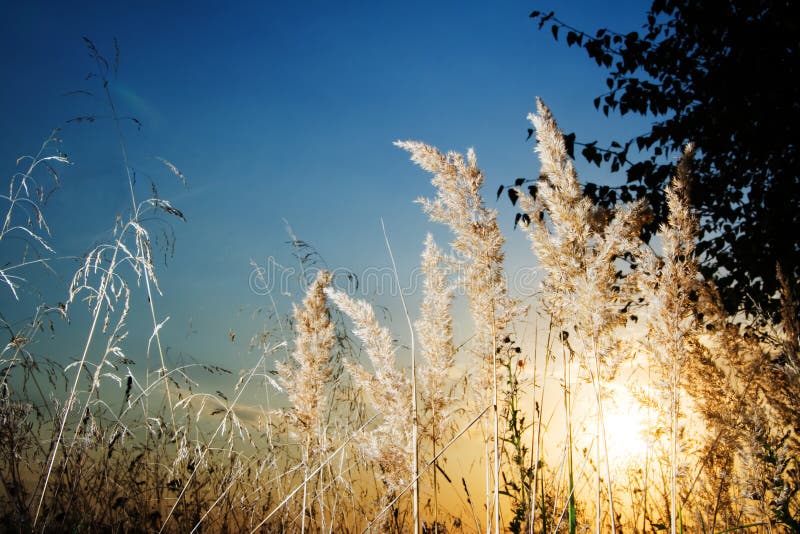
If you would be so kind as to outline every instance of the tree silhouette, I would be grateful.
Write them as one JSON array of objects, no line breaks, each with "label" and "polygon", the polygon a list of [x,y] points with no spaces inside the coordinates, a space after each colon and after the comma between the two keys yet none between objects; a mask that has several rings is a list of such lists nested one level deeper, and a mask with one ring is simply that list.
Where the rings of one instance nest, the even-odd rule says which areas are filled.
[{"label": "tree silhouette", "polygon": [[531,12],[540,29],[548,27],[554,39],[582,48],[605,74],[608,92],[594,99],[594,106],[603,113],[636,114],[655,117],[650,131],[626,141],[615,141],[603,149],[595,142],[578,142],[574,134],[564,135],[572,156],[577,145],[586,161],[626,174],[626,184],[614,188],[588,183],[584,189],[591,198],[609,206],[620,200],[646,196],[655,210],[655,225],[664,220],[666,213],[663,191],[683,146],[691,140],[698,147],[691,198],[701,218],[701,242],[697,250],[701,254],[703,274],[716,280],[729,312],[744,311],[760,317],[778,318],[776,266],[779,262],[797,292],[800,273],[800,209],[798,154],[800,103],[798,85],[793,81],[800,65],[798,54],[800,3],[789,0],[716,0],[701,2],[654,0],[641,32],[619,33],[603,28],[591,35],[558,19],[553,12]]}]

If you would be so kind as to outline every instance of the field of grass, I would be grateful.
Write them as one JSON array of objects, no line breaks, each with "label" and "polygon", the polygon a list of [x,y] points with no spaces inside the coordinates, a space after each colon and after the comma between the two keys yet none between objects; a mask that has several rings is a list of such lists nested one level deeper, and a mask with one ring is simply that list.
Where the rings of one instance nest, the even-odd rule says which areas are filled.
[{"label": "field of grass", "polygon": [[[241,371],[203,363],[169,368],[161,335],[169,326],[157,310],[159,245],[153,234],[160,218],[184,218],[179,208],[156,194],[140,197],[121,134],[119,145],[130,193],[129,210],[118,218],[113,239],[86,252],[64,295],[45,295],[22,326],[2,320],[8,339],[0,356],[0,529],[10,532],[644,532],[800,532],[798,443],[800,383],[797,300],[787,289],[780,296],[784,313],[778,325],[757,317],[726,315],[712,284],[698,274],[697,219],[690,206],[692,146],[687,147],[666,192],[671,215],[652,244],[639,238],[650,213],[644,202],[620,202],[612,212],[597,207],[584,195],[557,124],[541,101],[532,120],[542,172],[536,182],[517,182],[511,192],[542,283],[533,300],[515,297],[503,269],[504,243],[495,211],[486,205],[476,154],[444,153],[419,141],[396,142],[431,177],[437,196],[418,200],[431,222],[446,225],[453,235],[447,247],[424,235],[420,267],[424,275],[420,307],[389,323],[371,305],[340,290],[330,272],[303,264],[305,297],[290,310],[277,310],[274,330],[257,341],[258,363]],[[26,283],[27,271],[48,267],[53,256],[43,204],[60,166],[68,163],[54,134],[35,156],[22,159],[4,194],[0,280],[12,300]],[[88,316],[78,358],[67,366],[31,349],[37,336],[59,336],[57,325],[77,312]],[[133,366],[127,355],[129,313],[135,301],[149,319],[146,368]],[[109,90],[108,63],[89,42],[115,128],[122,121]],[[210,374],[228,390],[205,390],[197,384]],[[181,171],[164,159],[165,169],[184,181]],[[460,315],[470,316],[468,324],[454,324]]]}]

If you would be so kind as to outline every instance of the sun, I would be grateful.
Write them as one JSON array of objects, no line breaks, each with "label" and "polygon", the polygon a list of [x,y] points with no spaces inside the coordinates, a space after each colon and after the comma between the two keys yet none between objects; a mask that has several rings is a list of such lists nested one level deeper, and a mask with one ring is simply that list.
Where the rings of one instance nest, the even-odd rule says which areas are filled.
[{"label": "sun", "polygon": [[617,388],[607,406],[604,406],[604,419],[608,456],[612,465],[622,467],[638,463],[645,458],[648,446],[646,436],[648,425],[648,417],[646,412],[633,398],[628,391],[623,388]]}]

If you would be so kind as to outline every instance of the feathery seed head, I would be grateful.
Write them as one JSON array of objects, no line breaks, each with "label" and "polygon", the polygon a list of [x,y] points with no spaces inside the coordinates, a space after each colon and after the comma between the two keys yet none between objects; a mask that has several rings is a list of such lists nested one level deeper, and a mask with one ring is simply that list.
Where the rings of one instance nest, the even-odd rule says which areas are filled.
[{"label": "feathery seed head", "polygon": [[474,350],[482,359],[484,363],[478,387],[484,394],[491,391],[492,387],[484,387],[493,383],[491,368],[496,348],[513,318],[521,312],[519,303],[508,296],[502,265],[504,254],[502,250],[504,240],[497,224],[496,211],[486,207],[481,196],[484,177],[477,165],[477,159],[473,150],[468,150],[466,159],[460,154],[453,152],[445,154],[434,148],[419,142],[407,141],[394,143],[411,153],[411,159],[421,167],[434,175],[431,182],[436,188],[436,197],[432,199],[422,198],[418,200],[431,220],[447,225],[454,235],[453,247],[460,255],[463,278],[462,282],[470,300],[470,309],[476,329]]},{"label": "feathery seed head", "polygon": [[295,328],[295,348],[292,354],[292,362],[278,364],[279,379],[286,392],[291,405],[288,416],[305,442],[314,450],[322,440],[312,438],[322,436],[322,426],[324,401],[332,372],[331,353],[335,340],[335,326],[330,319],[324,291],[331,283],[332,274],[321,270],[307,291],[302,307],[294,306]]},{"label": "feathery seed head", "polygon": [[[535,199],[525,191],[519,190],[520,207],[528,216],[529,223],[524,225],[540,264],[547,275],[542,282],[544,306],[562,325],[572,324],[584,339],[605,339],[614,328],[623,324],[625,319],[618,311],[632,297],[635,288],[617,275],[619,267],[614,261],[628,253],[634,253],[640,244],[638,237],[647,212],[644,202],[635,202],[620,206],[612,213],[601,212],[583,193],[573,164],[567,153],[563,136],[550,111],[541,100],[537,100],[537,114],[528,115],[535,128],[538,142],[536,149],[542,164],[541,177],[537,184],[537,195]],[[539,214],[547,214],[547,219]]]},{"label": "feathery seed head", "polygon": [[437,439],[441,436],[446,418],[446,411],[450,403],[446,387],[449,375],[455,364],[455,350],[452,339],[453,333],[450,309],[454,288],[448,284],[446,267],[442,265],[445,258],[433,239],[432,235],[428,233],[422,257],[422,268],[425,275],[423,300],[420,311],[420,317],[416,324],[423,361],[418,372],[421,395],[424,410],[431,414],[430,427],[433,439]]},{"label": "feathery seed head", "polygon": [[365,391],[383,415],[383,421],[378,427],[361,435],[359,441],[362,451],[369,457],[379,462],[382,468],[384,480],[390,491],[401,489],[407,484],[413,471],[411,433],[412,419],[411,385],[407,376],[396,368],[393,343],[389,330],[381,326],[376,319],[373,308],[366,301],[353,299],[341,291],[326,287],[325,293],[353,322],[355,334],[362,342],[373,367],[373,374],[369,373],[360,366],[351,362],[345,364],[359,387]]}]

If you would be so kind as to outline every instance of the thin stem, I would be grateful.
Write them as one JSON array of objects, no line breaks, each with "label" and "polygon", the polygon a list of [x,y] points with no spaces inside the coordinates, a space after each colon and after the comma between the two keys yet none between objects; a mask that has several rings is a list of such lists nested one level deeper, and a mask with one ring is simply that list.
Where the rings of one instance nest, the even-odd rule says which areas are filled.
[{"label": "thin stem", "polygon": [[678,400],[679,360],[674,357],[672,362],[671,393],[671,423],[672,427],[671,440],[671,475],[670,473],[671,495],[670,512],[671,534],[676,534],[677,523],[677,502],[678,498],[677,485],[677,466]]},{"label": "thin stem", "polygon": [[59,425],[58,433],[48,465],[47,471],[32,526],[36,527],[55,461],[67,422],[68,417],[76,398],[78,385],[82,371],[86,363],[94,335],[107,288],[109,279],[113,276],[113,270],[116,264],[117,255],[120,249],[118,242],[113,252],[109,271],[104,274],[97,294],[95,306],[92,315],[92,321],[80,360],[77,364],[75,377],[64,407],[63,417]]},{"label": "thin stem", "polygon": [[308,474],[308,460],[307,447],[303,453],[304,457],[303,461],[304,467],[304,472],[303,491],[301,516],[301,533],[304,534],[305,532],[305,521],[307,502],[307,483],[309,479]]},{"label": "thin stem", "polygon": [[[497,359],[498,355],[497,344],[496,326],[492,320],[492,326],[491,330],[492,336],[492,351],[493,355],[492,366],[493,399],[494,451],[494,493],[493,497],[494,505],[494,533],[500,534],[499,517],[500,519],[499,497],[500,462],[499,449],[499,425],[498,402],[497,371]],[[492,302],[492,317],[494,318],[495,314],[494,307],[494,302]]]},{"label": "thin stem", "polygon": [[369,419],[355,432],[349,437],[332,453],[327,457],[310,473],[305,477],[303,482],[292,490],[267,516],[250,531],[250,534],[254,534],[279,510],[288,503],[290,499],[302,489],[310,477],[314,476],[333,458],[362,430],[377,417],[381,413],[376,413]]},{"label": "thin stem", "polygon": [[575,534],[577,526],[576,506],[575,502],[574,491],[573,454],[573,444],[570,395],[571,381],[569,362],[566,355],[566,348],[562,346],[562,354],[564,381],[564,399],[565,415],[567,427],[567,441],[568,453],[567,457],[568,469],[568,487],[569,491],[568,502],[568,514],[569,512],[568,525],[570,534]]},{"label": "thin stem", "polygon": [[[415,483],[442,455],[488,411],[489,407],[486,407],[477,415],[449,441],[435,457],[423,467],[417,477],[413,480],[400,491],[396,495],[393,500],[388,503],[368,524],[361,532],[361,534],[368,531],[380,517],[393,507],[396,502],[404,495],[406,491],[412,487]],[[250,533],[253,534],[255,530]]]},{"label": "thin stem", "polygon": [[406,319],[409,327],[411,348],[411,382],[412,390],[411,394],[412,406],[412,421],[413,467],[414,482],[413,493],[413,508],[414,534],[418,534],[419,530],[419,502],[418,439],[418,428],[416,363],[416,358],[414,334],[414,330],[400,283],[396,264],[386,231],[383,219],[381,219],[381,225],[386,245],[392,264],[393,272]]},{"label": "thin stem", "polygon": [[597,338],[593,337],[593,349],[596,375],[595,382],[598,410],[598,434],[597,455],[598,463],[597,467],[598,477],[598,534],[600,531],[600,473],[600,451],[601,439],[605,457],[605,461],[611,529],[612,533],[616,533],[616,522],[613,499],[611,473],[609,460],[603,407],[602,384],[601,380],[599,356],[597,346]]},{"label": "thin stem", "polygon": [[[549,358],[550,338],[552,331],[552,319],[549,324],[548,333],[545,350],[545,361],[544,370],[542,376],[542,390],[540,396],[540,400],[538,410],[535,405],[535,393],[534,396],[534,414],[537,415],[536,430],[532,439],[535,439],[534,454],[532,458],[533,466],[533,477],[531,483],[531,507],[530,534],[534,534],[536,492],[538,471],[542,437],[542,409],[544,405],[544,401],[546,380],[550,357]],[[538,316],[535,323],[534,357],[534,376],[533,389],[534,393],[536,389],[538,342]],[[542,477],[542,512],[543,532],[546,532],[546,520],[544,490],[544,477]]]},{"label": "thin stem", "polygon": [[[137,260],[143,264],[145,285],[154,332],[161,365],[160,373],[166,372],[166,364],[159,331],[158,323],[155,312],[150,277],[153,276],[151,258],[145,252],[145,247],[149,246],[142,238],[138,230],[136,234],[137,250]],[[130,168],[125,140],[122,131],[120,121],[110,90],[110,84],[103,74],[104,87],[114,123],[117,131],[122,158],[128,182],[132,207],[133,218],[138,224],[140,220],[140,211],[136,201],[133,176]],[[173,434],[176,428],[173,403],[169,386],[169,382],[165,382],[165,388],[172,426]],[[99,60],[99,56],[96,56],[99,72],[103,72]]]}]

